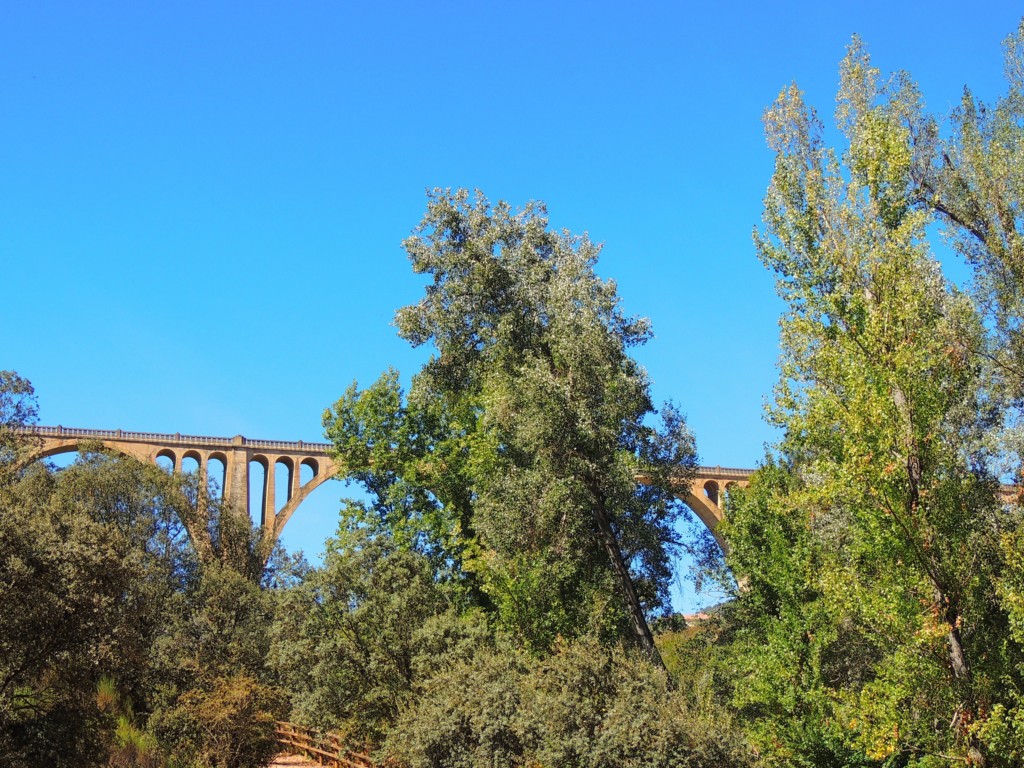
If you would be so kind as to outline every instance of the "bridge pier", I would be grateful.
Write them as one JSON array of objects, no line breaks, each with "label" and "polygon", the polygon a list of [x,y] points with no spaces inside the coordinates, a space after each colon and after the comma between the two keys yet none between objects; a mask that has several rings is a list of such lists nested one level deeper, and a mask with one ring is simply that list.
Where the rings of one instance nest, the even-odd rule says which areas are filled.
[{"label": "bridge pier", "polygon": [[237,511],[248,514],[249,478],[249,462],[248,453],[244,447],[245,439],[237,434],[231,441],[231,447],[225,451],[227,461],[225,469],[226,482],[223,491],[223,498],[226,503]]}]

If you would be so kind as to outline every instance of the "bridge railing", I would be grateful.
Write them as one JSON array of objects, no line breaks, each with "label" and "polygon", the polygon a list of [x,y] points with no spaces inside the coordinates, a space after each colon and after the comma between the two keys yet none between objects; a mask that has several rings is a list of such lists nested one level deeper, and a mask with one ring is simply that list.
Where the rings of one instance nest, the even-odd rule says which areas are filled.
[{"label": "bridge railing", "polygon": [[331,766],[335,768],[375,768],[375,764],[367,754],[351,750],[340,735],[328,732],[319,731],[285,721],[276,721],[275,733],[279,744],[283,750],[292,754],[298,754],[315,759],[319,764]]},{"label": "bridge railing", "polygon": [[700,466],[697,471],[697,477],[705,476],[734,477],[740,479],[746,479],[752,474],[754,470],[747,468],[735,468],[716,466]]},{"label": "bridge railing", "polygon": [[307,442],[302,441],[294,442],[266,440],[247,439],[243,438],[243,444],[248,447],[277,449],[288,450],[307,450],[311,452],[326,452],[329,448],[334,447],[329,443]]},{"label": "bridge railing", "polygon": [[[70,428],[59,426],[34,426],[25,430],[28,434],[45,437],[78,437],[102,440],[106,439],[160,443],[228,447],[236,444],[233,437],[191,435],[113,430]],[[295,451],[307,451],[311,453],[324,453],[332,446],[328,443],[295,441],[255,440],[242,437],[241,444],[246,447]]]},{"label": "bridge railing", "polygon": [[133,441],[160,442],[171,442],[197,444],[231,444],[232,438],[225,437],[189,435],[113,430],[70,428],[61,426],[52,427],[47,426],[35,426],[25,429],[27,433],[39,436],[62,437],[81,437],[101,439],[119,439]]}]

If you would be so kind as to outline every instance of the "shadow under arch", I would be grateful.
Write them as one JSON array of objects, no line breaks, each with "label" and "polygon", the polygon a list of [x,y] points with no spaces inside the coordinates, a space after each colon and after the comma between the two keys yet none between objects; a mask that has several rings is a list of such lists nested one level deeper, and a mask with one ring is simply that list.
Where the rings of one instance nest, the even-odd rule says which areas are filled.
[{"label": "shadow under arch", "polygon": [[227,455],[220,451],[212,451],[207,458],[206,467],[206,480],[207,490],[211,496],[219,499],[223,499],[228,477],[228,459]]},{"label": "shadow under arch", "polygon": [[[62,454],[87,452],[90,447],[97,445],[101,445],[107,450],[118,455],[135,459],[148,463],[154,463],[156,458],[160,455],[166,455],[165,451],[151,458],[138,451],[133,451],[122,445],[108,445],[106,441],[91,439],[70,439],[57,444],[43,447],[36,451],[31,452],[28,459],[29,464]],[[169,457],[174,462],[174,456],[172,452]]]}]

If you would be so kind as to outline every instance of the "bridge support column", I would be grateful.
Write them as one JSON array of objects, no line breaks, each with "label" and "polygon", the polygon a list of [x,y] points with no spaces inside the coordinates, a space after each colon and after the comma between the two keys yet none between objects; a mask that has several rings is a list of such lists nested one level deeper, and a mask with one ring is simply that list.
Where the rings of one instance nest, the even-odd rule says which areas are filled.
[{"label": "bridge support column", "polygon": [[232,439],[232,449],[227,453],[226,486],[224,493],[224,501],[239,514],[248,515],[248,485],[249,481],[248,472],[248,452],[243,446],[243,439],[240,435]]},{"label": "bridge support column", "polygon": [[268,531],[273,529],[274,521],[276,510],[276,495],[275,484],[276,464],[273,460],[273,457],[267,457],[267,466],[264,473],[265,477],[264,487],[263,504],[261,514],[261,526]]}]

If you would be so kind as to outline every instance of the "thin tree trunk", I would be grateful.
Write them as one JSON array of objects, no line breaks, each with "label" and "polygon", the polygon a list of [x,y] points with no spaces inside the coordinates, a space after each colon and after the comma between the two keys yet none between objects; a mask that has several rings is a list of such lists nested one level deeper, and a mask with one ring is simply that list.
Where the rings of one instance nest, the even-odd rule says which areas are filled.
[{"label": "thin tree trunk", "polygon": [[[950,663],[954,680],[961,685],[964,694],[960,705],[966,710],[972,709],[974,702],[970,683],[971,673],[959,628],[960,618],[959,608],[955,600],[950,600],[936,564],[922,553],[923,564],[932,583],[938,605],[944,619],[950,627],[947,637]],[[903,421],[904,432],[903,437],[904,449],[907,455],[908,489],[906,508],[908,519],[903,526],[905,534],[911,539],[910,544],[920,552],[919,542],[915,540],[909,527],[913,527],[920,503],[920,490],[923,478],[921,461],[913,435],[912,418],[906,397],[899,385],[893,388],[893,401]],[[967,734],[969,764],[983,768],[987,763],[976,735]]]},{"label": "thin tree trunk", "polygon": [[951,628],[948,636],[950,660],[954,678],[959,681],[966,681],[970,679],[970,670],[963,647],[962,640],[958,624],[960,619],[959,611],[949,601],[947,596],[939,591],[939,600],[946,604],[945,619]]},{"label": "thin tree trunk", "polygon": [[[950,660],[954,678],[959,681],[967,681],[970,677],[970,671],[959,630],[959,608],[948,596],[944,585],[934,564],[926,562],[926,568],[933,585],[938,603],[943,612],[943,617],[951,627],[948,637]],[[920,489],[923,477],[921,462],[913,439],[909,409],[905,396],[899,387],[894,388],[894,401],[905,423],[904,448],[907,453],[907,467],[909,484],[907,500],[908,525],[912,527],[920,502]],[[911,542],[916,547],[918,542]]]},{"label": "thin tree trunk", "polygon": [[595,494],[594,515],[602,542],[611,562],[630,613],[637,639],[642,649],[651,661],[662,668],[667,669],[654,641],[653,635],[646,620],[640,600],[612,527],[608,514],[600,497]]}]

